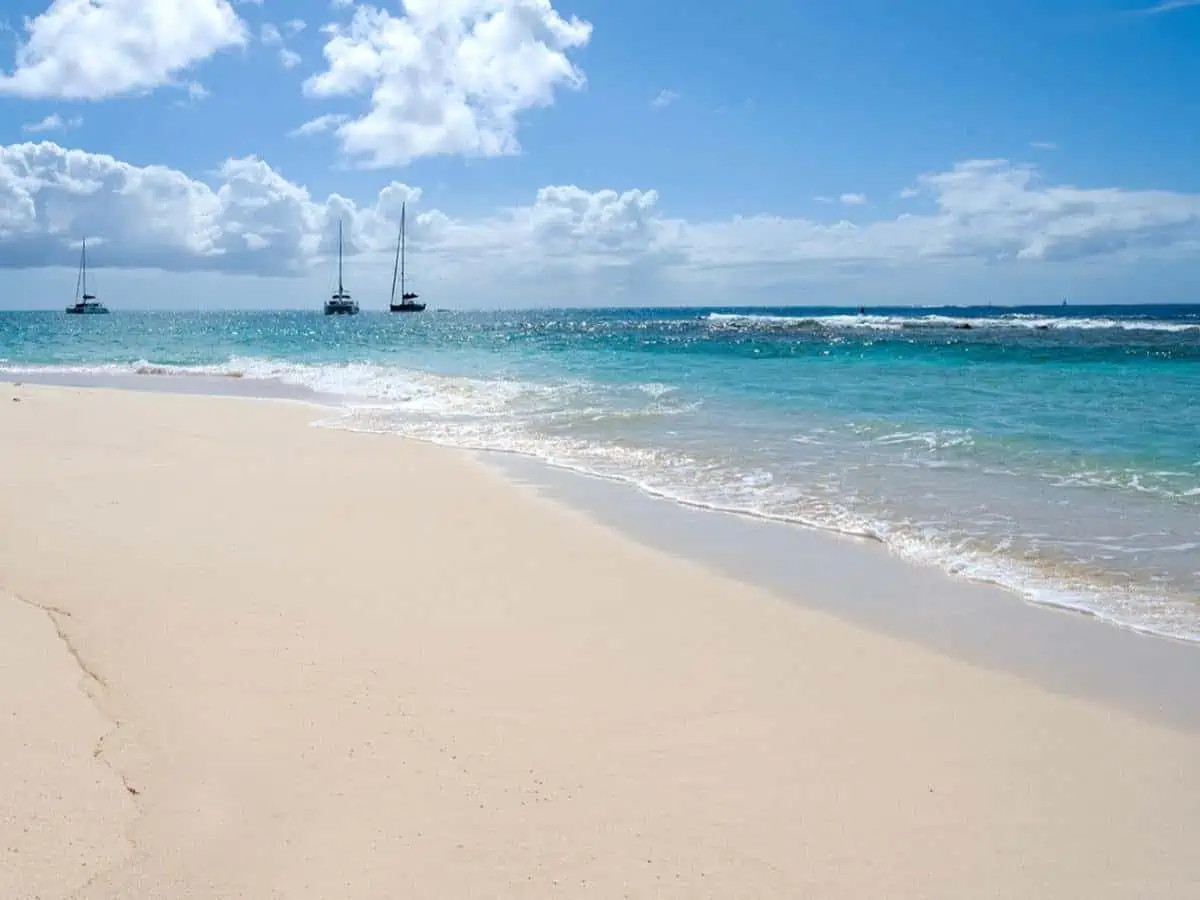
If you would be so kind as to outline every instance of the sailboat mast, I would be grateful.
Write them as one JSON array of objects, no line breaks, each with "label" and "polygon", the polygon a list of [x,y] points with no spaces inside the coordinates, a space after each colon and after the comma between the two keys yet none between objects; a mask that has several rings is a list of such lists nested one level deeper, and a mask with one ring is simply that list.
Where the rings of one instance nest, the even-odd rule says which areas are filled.
[{"label": "sailboat mast", "polygon": [[87,287],[86,256],[86,238],[82,239],[80,280],[82,288],[81,300],[85,302],[94,300],[95,296],[89,293]]},{"label": "sailboat mast", "polygon": [[343,245],[342,238],[342,223],[339,219],[338,265],[338,295],[344,294],[343,283],[342,250]]},{"label": "sailboat mast", "polygon": [[394,305],[395,301],[397,278],[400,264],[401,244],[403,237],[403,210],[402,213],[402,220],[400,228],[400,234],[398,237],[397,249],[394,264],[390,303]]},{"label": "sailboat mast", "polygon": [[400,278],[402,299],[406,292],[405,285],[405,261],[406,239],[406,202],[402,206],[401,226],[400,237]]}]

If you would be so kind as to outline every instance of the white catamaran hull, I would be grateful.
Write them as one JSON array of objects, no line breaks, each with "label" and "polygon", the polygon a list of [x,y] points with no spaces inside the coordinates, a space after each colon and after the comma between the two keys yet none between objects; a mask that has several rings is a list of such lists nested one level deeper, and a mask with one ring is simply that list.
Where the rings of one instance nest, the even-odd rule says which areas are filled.
[{"label": "white catamaran hull", "polygon": [[324,312],[325,316],[338,315],[356,315],[359,311],[359,305],[345,288],[343,283],[342,258],[343,250],[342,225],[339,220],[338,231],[338,284],[337,291],[324,304]]},{"label": "white catamaran hull", "polygon": [[86,237],[82,239],[79,274],[76,290],[76,300],[66,308],[66,314],[85,315],[106,314],[110,311],[99,302],[94,294],[89,293],[87,278],[87,251]]}]

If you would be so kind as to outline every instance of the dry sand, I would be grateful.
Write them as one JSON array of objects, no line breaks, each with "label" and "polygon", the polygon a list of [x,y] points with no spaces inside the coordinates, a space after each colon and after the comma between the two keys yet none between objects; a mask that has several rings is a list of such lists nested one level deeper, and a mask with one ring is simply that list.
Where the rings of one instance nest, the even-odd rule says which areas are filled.
[{"label": "dry sand", "polygon": [[649,550],[508,482],[472,458],[441,448],[308,426],[320,412],[296,403],[0,385],[0,898],[149,898],[788,897],[841,898],[1188,898],[1200,895],[1200,739],[865,630]]}]

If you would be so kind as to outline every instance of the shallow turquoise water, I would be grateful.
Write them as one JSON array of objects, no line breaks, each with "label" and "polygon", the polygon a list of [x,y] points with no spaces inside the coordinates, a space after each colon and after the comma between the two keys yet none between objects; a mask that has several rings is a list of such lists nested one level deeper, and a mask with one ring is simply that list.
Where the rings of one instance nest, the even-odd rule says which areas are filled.
[{"label": "shallow turquoise water", "polygon": [[317,313],[121,313],[85,319],[50,313],[0,313],[0,370],[227,374],[284,381],[340,397],[346,408],[336,425],[533,455],[556,464],[627,481],[678,500],[877,537],[902,556],[1013,587],[1031,600],[1077,608],[1135,627],[1200,641],[1200,307],[872,310],[863,316],[836,309],[738,311],[642,310],[379,314],[327,319]]}]

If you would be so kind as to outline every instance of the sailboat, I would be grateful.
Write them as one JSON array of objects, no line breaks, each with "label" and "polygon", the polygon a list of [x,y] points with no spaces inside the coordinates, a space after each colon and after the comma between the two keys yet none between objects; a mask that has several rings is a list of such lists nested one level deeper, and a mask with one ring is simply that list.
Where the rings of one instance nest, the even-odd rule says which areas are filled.
[{"label": "sailboat", "polygon": [[88,293],[87,284],[87,271],[86,238],[84,238],[82,244],[80,268],[77,283],[77,300],[66,308],[67,314],[106,314],[110,311],[96,300],[95,295]]},{"label": "sailboat", "polygon": [[[417,294],[406,290],[405,252],[406,248],[406,204],[402,204],[402,211],[389,308],[390,312],[419,312],[425,310],[426,304],[416,302]],[[400,304],[396,302],[397,279],[399,279],[401,298]]]},{"label": "sailboat", "polygon": [[359,312],[359,305],[344,288],[343,281],[343,251],[342,224],[339,220],[338,245],[338,289],[324,305],[324,315],[353,315]]}]

